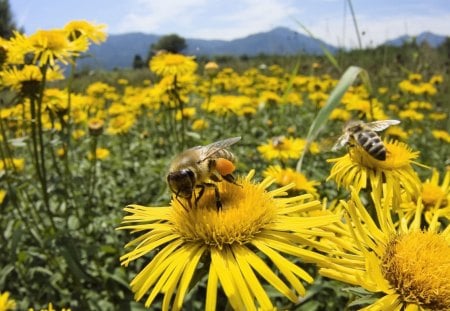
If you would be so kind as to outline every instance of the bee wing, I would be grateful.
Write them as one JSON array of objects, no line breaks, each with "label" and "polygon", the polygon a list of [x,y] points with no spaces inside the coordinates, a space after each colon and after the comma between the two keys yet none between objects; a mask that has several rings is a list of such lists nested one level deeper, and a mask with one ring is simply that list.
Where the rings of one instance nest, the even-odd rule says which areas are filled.
[{"label": "bee wing", "polygon": [[364,124],[371,130],[376,131],[381,131],[389,127],[389,126],[398,124],[401,122],[398,120],[381,120],[379,121],[375,121]]},{"label": "bee wing", "polygon": [[224,149],[234,144],[239,141],[242,137],[232,137],[234,138],[230,138],[214,142],[208,145],[202,147],[200,158],[199,162],[201,162],[213,156],[213,155],[219,151]]},{"label": "bee wing", "polygon": [[341,148],[349,141],[350,135],[348,133],[344,133],[344,134],[340,136],[335,144],[332,148],[332,151],[336,151]]}]

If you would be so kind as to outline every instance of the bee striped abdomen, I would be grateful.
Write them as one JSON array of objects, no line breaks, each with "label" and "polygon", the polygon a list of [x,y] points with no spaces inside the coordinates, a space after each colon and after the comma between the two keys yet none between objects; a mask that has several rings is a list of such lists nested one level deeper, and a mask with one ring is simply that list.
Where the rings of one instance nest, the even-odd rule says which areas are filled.
[{"label": "bee striped abdomen", "polygon": [[371,131],[362,131],[355,134],[355,138],[358,143],[373,157],[378,160],[384,161],[386,158],[386,150],[384,145],[379,136],[375,132]]},{"label": "bee striped abdomen", "polygon": [[223,158],[228,160],[232,162],[235,162],[235,158],[236,159],[233,153],[225,149],[221,149],[223,150],[219,150],[215,155],[215,158]]}]

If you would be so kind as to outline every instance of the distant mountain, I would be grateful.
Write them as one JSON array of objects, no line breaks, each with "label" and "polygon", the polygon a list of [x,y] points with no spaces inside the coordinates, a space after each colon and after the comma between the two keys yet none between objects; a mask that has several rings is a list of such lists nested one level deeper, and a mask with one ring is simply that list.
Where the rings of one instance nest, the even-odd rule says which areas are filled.
[{"label": "distant mountain", "polygon": [[[337,48],[322,41],[313,39],[307,36],[283,27],[278,27],[270,31],[254,34],[243,38],[232,40],[207,40],[186,38],[187,48],[184,52],[189,55],[245,55],[252,56],[264,53],[265,54],[290,55],[298,53],[317,54],[322,54],[321,44],[330,51],[335,52]],[[155,43],[159,40],[160,36],[156,35],[139,33],[127,33],[129,34],[110,35],[106,41],[100,45],[92,45],[89,51],[90,57],[81,60],[80,67],[87,66],[94,68],[102,68],[107,69],[131,67],[135,55],[139,54],[142,58],[146,58],[151,44]]]},{"label": "distant mountain", "polygon": [[423,44],[421,43],[426,42],[432,47],[438,47],[446,40],[447,36],[437,35],[430,32],[424,32],[420,34],[416,36],[404,35],[399,37],[395,39],[389,40],[384,43],[386,45],[396,46],[400,46],[415,39],[418,44]]}]

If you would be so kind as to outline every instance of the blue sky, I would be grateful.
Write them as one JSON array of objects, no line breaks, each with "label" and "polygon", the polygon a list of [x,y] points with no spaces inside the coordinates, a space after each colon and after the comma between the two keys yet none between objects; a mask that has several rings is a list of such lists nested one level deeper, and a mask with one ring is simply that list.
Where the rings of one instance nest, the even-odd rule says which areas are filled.
[{"label": "blue sky", "polygon": [[[114,34],[130,32],[140,32],[158,34],[176,33],[187,38],[220,39],[226,40],[244,37],[257,32],[266,31],[278,26],[284,26],[303,33],[298,21],[302,23],[317,37],[329,43],[341,46],[352,47],[358,44],[347,0],[231,0],[227,1],[211,0],[131,0],[121,1],[99,0],[9,0],[17,24],[25,28],[26,33],[30,34],[37,30],[63,27],[70,20],[83,19],[93,22],[107,24],[109,33]],[[416,35],[424,31],[430,31],[438,34],[450,36],[450,0],[380,0],[376,1],[366,0],[353,0],[352,3],[360,32],[366,33],[362,36],[363,46],[373,46],[404,34]]]}]

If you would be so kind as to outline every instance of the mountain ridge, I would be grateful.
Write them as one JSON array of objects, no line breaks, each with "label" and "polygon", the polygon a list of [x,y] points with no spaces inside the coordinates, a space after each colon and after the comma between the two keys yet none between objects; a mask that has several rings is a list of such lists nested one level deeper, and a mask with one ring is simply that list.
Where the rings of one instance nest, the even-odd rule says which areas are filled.
[{"label": "mountain ridge", "polygon": [[[260,54],[291,55],[299,53],[314,54],[318,55],[323,54],[322,48],[325,48],[332,53],[338,51],[338,48],[319,39],[315,39],[285,27],[277,27],[269,31],[249,35],[245,37],[231,40],[213,40],[189,38],[185,38],[187,47],[182,53],[198,56],[227,55],[238,56],[242,55],[253,56]],[[91,46],[89,53],[87,58],[83,58],[80,63],[81,68],[85,67],[94,69],[99,68],[111,70],[117,68],[128,68],[132,67],[132,63],[135,55],[140,55],[144,60],[147,56],[151,45],[157,42],[164,35],[149,34],[137,32],[122,34],[111,34],[103,44]],[[383,44],[398,46],[414,38],[419,44],[426,41],[433,47],[440,45],[447,37],[438,35],[429,32],[425,32],[417,36],[401,36],[395,39],[388,40]]]}]

